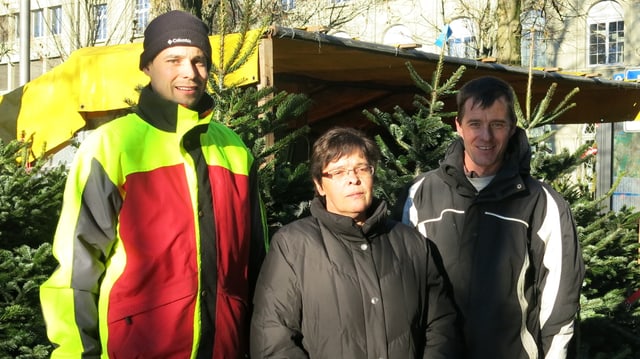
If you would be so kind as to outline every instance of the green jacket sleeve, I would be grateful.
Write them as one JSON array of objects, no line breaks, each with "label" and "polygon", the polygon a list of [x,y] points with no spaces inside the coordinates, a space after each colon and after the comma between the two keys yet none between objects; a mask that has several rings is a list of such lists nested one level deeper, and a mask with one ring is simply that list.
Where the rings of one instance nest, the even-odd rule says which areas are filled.
[{"label": "green jacket sleeve", "polygon": [[55,347],[51,358],[60,358],[99,357],[101,350],[98,323],[98,295],[102,277],[105,270],[105,263],[115,239],[117,216],[122,200],[116,187],[106,174],[101,164],[92,154],[90,141],[86,141],[80,148],[70,171],[66,184],[62,209],[53,244],[53,254],[60,265],[40,289],[41,304],[49,338]]}]

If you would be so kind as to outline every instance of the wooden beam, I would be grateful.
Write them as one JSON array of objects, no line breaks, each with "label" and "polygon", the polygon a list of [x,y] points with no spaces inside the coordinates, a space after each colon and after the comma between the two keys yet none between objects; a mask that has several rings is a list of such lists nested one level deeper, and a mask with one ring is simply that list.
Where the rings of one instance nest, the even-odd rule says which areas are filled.
[{"label": "wooden beam", "polygon": [[[274,86],[274,72],[273,49],[273,40],[270,36],[259,41],[258,52],[259,50],[259,61],[258,59],[259,67],[259,81],[258,88],[266,88]],[[274,145],[275,141],[275,136],[272,132],[265,135],[265,145],[268,147]],[[267,99],[261,100],[260,106],[265,103]]]}]

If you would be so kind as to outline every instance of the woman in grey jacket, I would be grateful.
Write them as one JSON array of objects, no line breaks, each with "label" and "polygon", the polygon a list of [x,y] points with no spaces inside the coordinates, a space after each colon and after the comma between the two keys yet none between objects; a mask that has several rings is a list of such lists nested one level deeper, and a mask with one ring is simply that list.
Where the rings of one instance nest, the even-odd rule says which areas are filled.
[{"label": "woman in grey jacket", "polygon": [[428,241],[412,228],[388,218],[385,202],[373,198],[373,174],[380,155],[376,144],[359,131],[347,128],[337,128],[329,131],[315,142],[311,162],[311,172],[317,195],[311,204],[311,216],[286,225],[275,234],[260,274],[254,298],[254,310],[251,326],[251,358],[399,358],[455,358],[459,347],[455,309],[445,288],[443,278],[435,265]]}]

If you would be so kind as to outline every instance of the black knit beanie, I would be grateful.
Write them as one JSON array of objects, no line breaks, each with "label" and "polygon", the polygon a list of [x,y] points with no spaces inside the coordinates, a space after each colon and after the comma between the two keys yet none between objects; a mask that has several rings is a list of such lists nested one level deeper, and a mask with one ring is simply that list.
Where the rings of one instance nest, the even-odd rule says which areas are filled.
[{"label": "black knit beanie", "polygon": [[211,47],[208,36],[208,29],[205,23],[191,14],[183,11],[175,10],[161,15],[152,20],[148,25],[144,32],[143,52],[140,57],[139,69],[141,70],[156,57],[158,53],[167,48],[173,46],[194,46],[200,48],[204,53],[207,59],[207,68],[211,69]]}]

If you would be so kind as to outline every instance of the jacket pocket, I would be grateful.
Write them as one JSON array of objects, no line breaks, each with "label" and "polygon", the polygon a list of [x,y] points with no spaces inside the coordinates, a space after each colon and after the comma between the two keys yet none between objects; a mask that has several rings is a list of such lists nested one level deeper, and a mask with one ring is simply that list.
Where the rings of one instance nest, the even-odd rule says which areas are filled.
[{"label": "jacket pocket", "polygon": [[108,316],[107,351],[111,358],[188,358],[191,352],[193,340],[194,316],[196,302],[197,282],[186,280],[172,285],[168,285],[155,291],[149,290],[138,293],[133,296],[110,302]]}]

